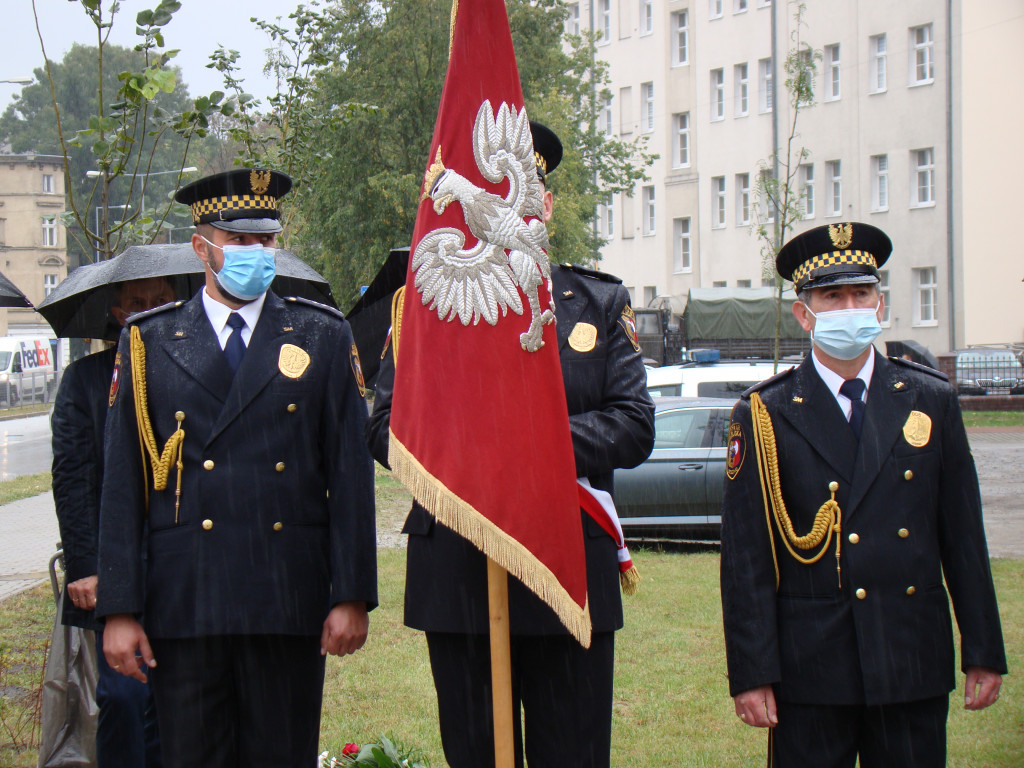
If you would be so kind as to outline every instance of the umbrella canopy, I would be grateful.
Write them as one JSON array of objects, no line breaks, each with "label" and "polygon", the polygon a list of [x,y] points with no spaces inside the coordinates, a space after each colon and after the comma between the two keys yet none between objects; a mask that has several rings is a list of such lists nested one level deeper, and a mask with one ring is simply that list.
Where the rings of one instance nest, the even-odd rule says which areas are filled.
[{"label": "umbrella canopy", "polygon": [[393,249],[367,289],[346,314],[353,333],[353,337],[360,354],[362,371],[367,385],[371,387],[379,369],[382,351],[391,323],[391,309],[392,297],[397,289],[405,285],[409,256],[409,247]]},{"label": "umbrella canopy", "polygon": [[[168,278],[178,298],[190,298],[205,284],[204,266],[195,253],[190,243],[131,246],[113,259],[82,266],[74,270],[36,309],[48,321],[58,337],[79,338],[100,338],[116,342],[120,333],[120,327],[109,308],[119,302],[119,283],[130,280],[158,277]],[[336,306],[329,286],[322,276],[289,251],[279,248],[276,255],[277,275],[271,286],[281,296],[297,296]]]},{"label": "umbrella canopy", "polygon": [[20,289],[19,289],[4,275],[0,273],[0,307],[21,308],[32,308],[32,305]]},{"label": "umbrella canopy", "polygon": [[939,370],[939,365],[936,357],[932,354],[928,348],[916,341],[912,340],[903,340],[899,341],[886,341],[886,353],[891,356],[898,357],[905,357],[914,362]]}]

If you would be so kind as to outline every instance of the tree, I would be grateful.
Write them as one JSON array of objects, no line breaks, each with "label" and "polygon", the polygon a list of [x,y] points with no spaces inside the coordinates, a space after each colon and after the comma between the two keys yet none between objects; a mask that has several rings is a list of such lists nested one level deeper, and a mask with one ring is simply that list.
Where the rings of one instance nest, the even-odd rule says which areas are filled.
[{"label": "tree", "polygon": [[776,291],[776,319],[774,353],[776,368],[779,360],[782,313],[782,295],[786,284],[775,269],[776,256],[796,223],[803,217],[806,192],[799,182],[800,165],[809,157],[809,151],[803,146],[797,147],[797,125],[800,114],[815,104],[813,86],[818,64],[822,57],[821,52],[802,41],[803,19],[807,7],[802,3],[797,3],[794,10],[794,29],[792,33],[792,47],[788,50],[784,63],[786,78],[784,86],[788,99],[789,128],[784,147],[776,146],[768,160],[759,164],[760,171],[755,189],[759,204],[755,208],[755,233],[761,241],[762,273],[765,277],[774,276]]}]

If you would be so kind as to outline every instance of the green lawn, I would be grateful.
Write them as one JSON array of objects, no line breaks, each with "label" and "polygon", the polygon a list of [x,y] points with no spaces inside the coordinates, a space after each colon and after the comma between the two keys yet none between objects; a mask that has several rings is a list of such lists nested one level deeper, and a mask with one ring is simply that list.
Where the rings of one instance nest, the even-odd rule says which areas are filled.
[{"label": "green lawn", "polygon": [[[625,767],[662,765],[685,766],[763,766],[766,733],[745,727],[735,718],[727,691],[717,583],[718,555],[713,552],[692,554],[640,551],[632,553],[644,579],[639,594],[626,599],[626,628],[617,635],[617,666],[612,765]],[[444,765],[436,724],[436,708],[423,636],[401,625],[404,555],[399,549],[379,552],[380,608],[371,614],[370,640],[356,656],[328,659],[321,744],[336,755],[345,742],[362,742],[383,732],[404,744],[422,749],[436,768]],[[0,766],[35,766],[34,748],[11,749],[12,733],[21,723],[20,740],[30,741],[30,695],[41,678],[43,650],[52,627],[53,602],[47,587],[0,603],[0,690]],[[1017,675],[1007,677],[999,703],[987,712],[969,713],[962,709],[962,690],[952,696],[949,729],[949,767],[1019,768],[1024,750],[1024,686]],[[1024,560],[997,560],[993,562],[1011,671],[1020,671],[1024,644]]]},{"label": "green lawn", "polygon": [[963,418],[966,428],[977,427],[1024,427],[1024,411],[963,411]]}]

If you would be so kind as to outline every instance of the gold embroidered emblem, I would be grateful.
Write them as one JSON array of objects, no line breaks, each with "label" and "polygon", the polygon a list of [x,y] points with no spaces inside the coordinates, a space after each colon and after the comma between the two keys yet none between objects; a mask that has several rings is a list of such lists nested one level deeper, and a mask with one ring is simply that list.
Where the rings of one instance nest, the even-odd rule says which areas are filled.
[{"label": "gold embroidered emblem", "polygon": [[848,247],[852,241],[853,234],[852,223],[843,224],[829,225],[828,230],[829,235],[832,242],[837,248],[844,249]]},{"label": "gold embroidered emblem", "polygon": [[800,396],[793,396],[792,400],[796,403],[801,404],[803,403],[803,398]]},{"label": "gold embroidered emblem", "polygon": [[356,344],[353,342],[350,348],[350,362],[361,397],[365,398],[366,391],[365,382],[363,375],[360,361]]},{"label": "gold embroidered emblem", "polygon": [[903,388],[904,386],[904,382],[902,381],[898,381],[893,384],[894,389],[898,390]]},{"label": "gold embroidered emblem", "polygon": [[307,352],[299,347],[291,344],[283,344],[280,350],[278,365],[279,369],[283,375],[289,378],[297,379],[305,372],[311,361],[311,359]]},{"label": "gold embroidered emblem", "polygon": [[910,413],[906,422],[903,427],[903,433],[906,440],[910,445],[920,448],[928,444],[930,437],[932,423],[930,418],[927,414],[915,410]]},{"label": "gold embroidered emblem", "polygon": [[575,350],[581,352],[588,352],[594,349],[597,338],[597,328],[593,325],[583,322],[579,322],[573,327],[568,340],[571,347]]},{"label": "gold embroidered emblem", "polygon": [[179,330],[180,331],[175,331],[174,335],[176,338],[180,338],[184,337],[184,332]]},{"label": "gold embroidered emblem", "polygon": [[732,422],[729,427],[727,438],[727,451],[726,472],[727,476],[730,480],[734,480],[738,475],[743,463],[745,455],[745,437],[741,425],[736,422]]},{"label": "gold embroidered emblem", "polygon": [[264,171],[252,170],[250,173],[250,184],[252,191],[256,194],[265,194],[269,188],[271,177],[270,171]]}]

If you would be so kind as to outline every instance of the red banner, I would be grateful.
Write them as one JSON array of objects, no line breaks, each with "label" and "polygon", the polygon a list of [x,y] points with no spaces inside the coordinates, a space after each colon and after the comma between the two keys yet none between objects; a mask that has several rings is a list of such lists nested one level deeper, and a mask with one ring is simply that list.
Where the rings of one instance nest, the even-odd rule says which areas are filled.
[{"label": "red banner", "polygon": [[557,347],[541,204],[542,195],[505,7],[502,0],[457,0],[448,68],[417,217],[402,308],[391,418],[389,463],[416,498],[440,522],[462,535],[543,599],[579,641],[589,647],[590,623],[586,591],[586,570],[574,460]]}]

